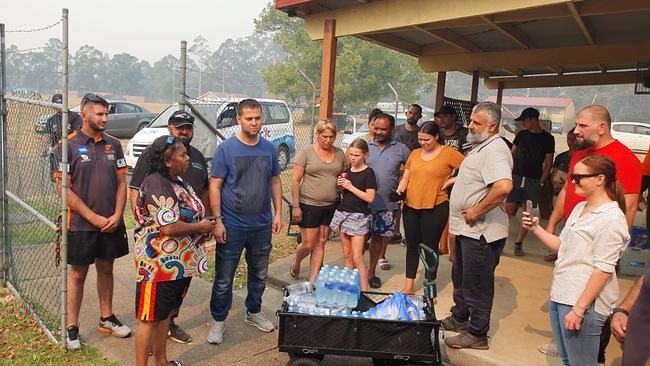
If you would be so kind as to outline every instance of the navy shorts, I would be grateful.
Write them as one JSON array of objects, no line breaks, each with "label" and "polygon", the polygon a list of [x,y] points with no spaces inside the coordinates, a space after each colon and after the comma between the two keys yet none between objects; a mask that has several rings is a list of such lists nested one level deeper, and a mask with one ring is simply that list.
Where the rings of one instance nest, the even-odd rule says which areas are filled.
[{"label": "navy shorts", "polygon": [[524,177],[513,175],[513,189],[507,198],[506,202],[512,203],[514,202],[519,203],[523,203],[528,200],[532,201],[535,207],[539,201],[540,197],[540,183],[539,179]]},{"label": "navy shorts", "polygon": [[94,263],[96,258],[110,260],[121,257],[129,253],[129,246],[124,223],[114,232],[110,233],[103,233],[100,231],[68,231],[68,238],[67,260],[69,265],[89,265]]}]

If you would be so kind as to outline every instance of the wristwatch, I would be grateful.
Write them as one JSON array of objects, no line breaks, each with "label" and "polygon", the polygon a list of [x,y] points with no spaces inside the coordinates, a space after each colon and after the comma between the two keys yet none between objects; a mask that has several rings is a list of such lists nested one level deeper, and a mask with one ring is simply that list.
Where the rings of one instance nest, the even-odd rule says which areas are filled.
[{"label": "wristwatch", "polygon": [[610,315],[614,315],[616,313],[622,313],[629,317],[629,313],[626,309],[619,307],[617,307],[613,309],[612,310],[610,314]]}]

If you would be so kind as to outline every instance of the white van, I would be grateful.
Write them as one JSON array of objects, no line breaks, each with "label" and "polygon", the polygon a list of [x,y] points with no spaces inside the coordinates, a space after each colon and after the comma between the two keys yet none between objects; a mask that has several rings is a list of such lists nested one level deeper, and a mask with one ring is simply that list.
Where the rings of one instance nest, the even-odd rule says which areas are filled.
[{"label": "white van", "polygon": [[[190,101],[193,107],[206,118],[210,125],[208,126],[193,114],[195,118],[194,136],[191,144],[204,154],[206,160],[211,161],[217,146],[222,141],[215,130],[226,138],[233,136],[239,129],[236,119],[236,111],[237,103],[246,98],[238,98],[225,100],[196,100]],[[280,100],[264,99],[256,99],[262,105],[263,119],[263,125],[259,135],[273,143],[276,149],[281,170],[287,169],[296,152],[293,123],[290,111],[286,102]],[[141,130],[129,141],[125,154],[127,165],[134,168],[141,153],[158,137],[168,134],[168,119],[179,107],[177,103],[168,107],[163,111],[145,128]],[[190,108],[186,107],[187,111],[191,113]]]}]

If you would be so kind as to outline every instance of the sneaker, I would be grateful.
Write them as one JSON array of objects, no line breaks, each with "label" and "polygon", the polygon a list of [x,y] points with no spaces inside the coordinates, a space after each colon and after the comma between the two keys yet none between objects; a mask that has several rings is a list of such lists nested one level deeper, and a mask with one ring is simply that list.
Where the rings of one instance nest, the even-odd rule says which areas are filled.
[{"label": "sneaker", "polygon": [[537,349],[541,353],[551,357],[561,357],[561,354],[557,344],[554,342],[552,343],[539,345]]},{"label": "sneaker", "polygon": [[462,322],[457,320],[452,316],[454,315],[449,315],[449,316],[442,320],[441,323],[444,330],[448,331],[452,331],[456,332],[465,333],[468,331],[468,321],[466,321]]},{"label": "sneaker", "polygon": [[170,339],[178,343],[185,344],[192,342],[192,337],[187,333],[179,326],[176,324],[170,324],[169,329],[168,335]]},{"label": "sneaker", "polygon": [[522,243],[515,243],[514,254],[516,256],[523,256],[524,254],[522,247]]},{"label": "sneaker", "polygon": [[130,328],[119,321],[113,313],[112,315],[107,318],[100,318],[99,325],[99,331],[105,333],[111,334],[116,337],[121,338],[125,338],[130,336],[132,332]]},{"label": "sneaker", "polygon": [[401,242],[402,238],[402,237],[401,233],[394,233],[394,235],[389,239],[389,243],[392,244],[398,243]]},{"label": "sneaker", "polygon": [[260,330],[264,332],[272,332],[275,328],[272,322],[268,320],[265,316],[263,312],[259,312],[255,314],[252,314],[247,311],[244,322],[249,325],[257,327]]},{"label": "sneaker", "polygon": [[209,332],[207,338],[208,343],[214,344],[218,344],[222,343],[223,339],[224,329],[224,321],[218,321],[212,320],[210,324]]},{"label": "sneaker", "polygon": [[67,344],[66,346],[68,350],[72,350],[72,351],[81,349],[81,343],[79,337],[79,330],[78,326],[71,326],[67,328]]},{"label": "sneaker", "polygon": [[445,338],[445,343],[448,347],[456,349],[468,348],[482,350],[488,350],[489,348],[487,340],[487,337],[476,337],[468,333],[462,333],[451,337]]}]

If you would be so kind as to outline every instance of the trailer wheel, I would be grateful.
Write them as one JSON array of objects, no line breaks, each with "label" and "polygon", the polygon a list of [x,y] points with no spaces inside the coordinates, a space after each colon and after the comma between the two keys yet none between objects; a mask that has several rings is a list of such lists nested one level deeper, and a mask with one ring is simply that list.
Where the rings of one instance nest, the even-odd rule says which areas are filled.
[{"label": "trailer wheel", "polygon": [[295,358],[291,358],[289,362],[288,361],[287,366],[319,366],[321,361],[315,358],[307,357],[297,357]]}]

